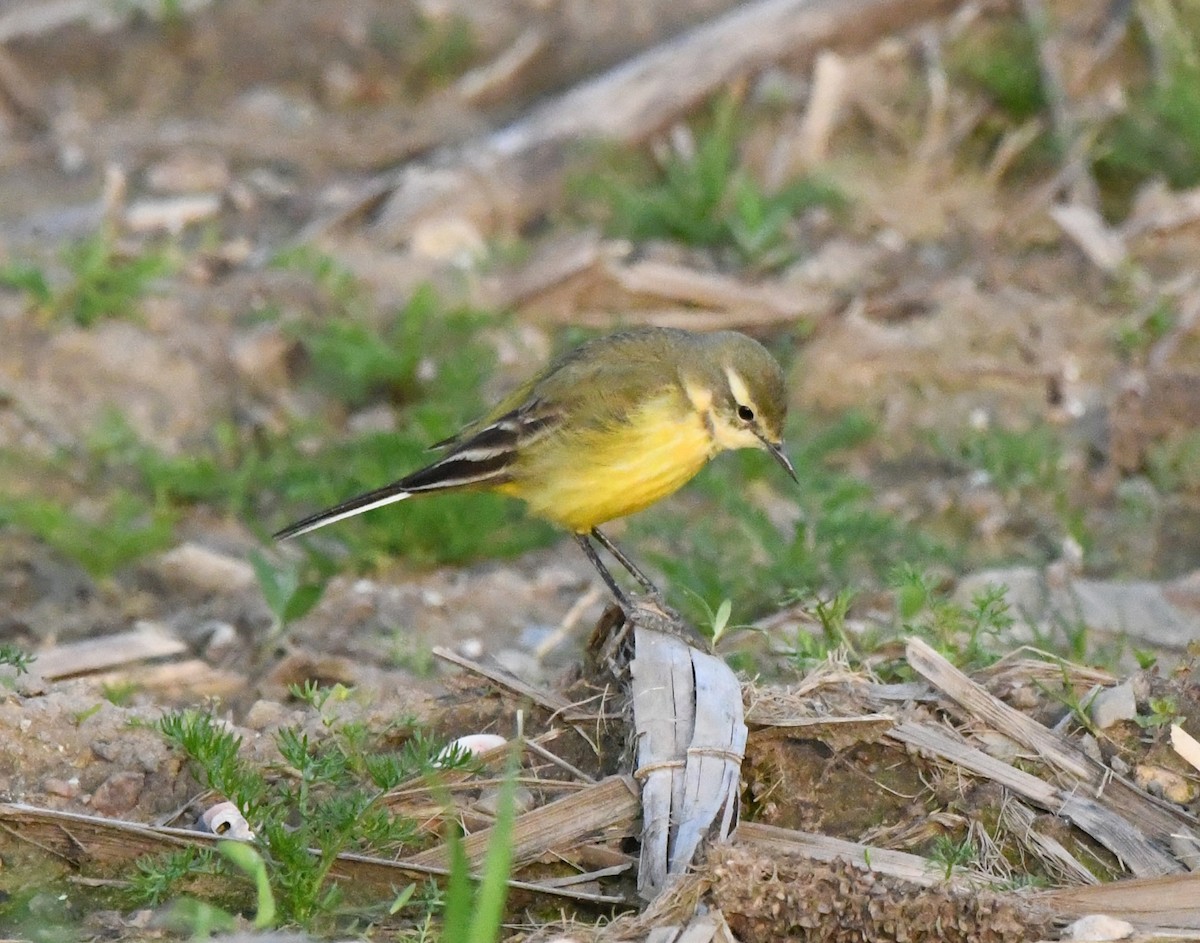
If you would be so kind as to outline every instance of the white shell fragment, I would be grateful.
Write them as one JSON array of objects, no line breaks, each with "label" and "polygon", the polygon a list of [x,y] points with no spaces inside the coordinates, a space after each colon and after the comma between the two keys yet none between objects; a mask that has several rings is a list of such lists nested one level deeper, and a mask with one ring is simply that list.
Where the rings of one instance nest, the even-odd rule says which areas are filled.
[{"label": "white shell fragment", "polygon": [[252,841],[256,836],[235,804],[229,801],[223,801],[210,807],[202,814],[198,823],[200,829],[228,839]]},{"label": "white shell fragment", "polygon": [[506,738],[493,734],[474,734],[460,737],[448,744],[438,755],[434,762],[434,766],[441,766],[454,755],[464,753],[473,757],[477,757],[507,744]]}]

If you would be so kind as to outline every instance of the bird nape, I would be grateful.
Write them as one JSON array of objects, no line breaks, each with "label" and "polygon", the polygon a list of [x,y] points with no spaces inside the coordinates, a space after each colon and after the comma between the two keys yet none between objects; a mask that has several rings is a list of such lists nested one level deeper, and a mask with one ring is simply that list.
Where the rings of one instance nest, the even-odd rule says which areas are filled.
[{"label": "bird nape", "polygon": [[669,328],[644,328],[591,340],[557,359],[499,403],[488,415],[435,446],[445,452],[440,458],[398,480],[293,523],[273,536],[281,541],[341,520],[418,495],[464,489],[489,490],[523,499],[532,513],[569,530],[620,605],[628,610],[630,600],[598,555],[593,540],[622,565],[646,593],[658,593],[647,576],[597,526],[642,510],[683,486],[719,451],[754,447],[768,452],[795,481],[795,470],[783,450],[782,429],[788,408],[783,373],[775,358],[756,340],[734,331],[701,333]]}]

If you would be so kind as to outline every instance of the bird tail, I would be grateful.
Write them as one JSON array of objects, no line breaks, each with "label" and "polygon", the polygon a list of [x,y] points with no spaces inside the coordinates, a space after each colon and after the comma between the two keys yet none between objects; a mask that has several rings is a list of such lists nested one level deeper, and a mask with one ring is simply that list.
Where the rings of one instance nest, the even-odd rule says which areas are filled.
[{"label": "bird tail", "polygon": [[304,534],[324,526],[407,498],[414,494],[462,488],[495,486],[510,480],[510,469],[521,448],[553,431],[560,419],[557,415],[533,413],[528,416],[515,411],[499,418],[462,441],[451,439],[442,444],[451,445],[451,451],[441,459],[391,484],[360,495],[298,521],[275,534],[273,539],[284,540]]},{"label": "bird tail", "polygon": [[401,501],[411,496],[412,492],[403,488],[397,482],[390,485],[362,494],[296,522],[274,534],[273,539],[284,540],[305,534],[324,526],[389,504]]},{"label": "bird tail", "polygon": [[305,534],[324,526],[402,500],[419,493],[494,484],[507,479],[506,470],[512,458],[512,450],[489,450],[477,445],[457,450],[444,458],[393,483],[357,496],[294,523],[273,535],[275,540],[284,540]]}]

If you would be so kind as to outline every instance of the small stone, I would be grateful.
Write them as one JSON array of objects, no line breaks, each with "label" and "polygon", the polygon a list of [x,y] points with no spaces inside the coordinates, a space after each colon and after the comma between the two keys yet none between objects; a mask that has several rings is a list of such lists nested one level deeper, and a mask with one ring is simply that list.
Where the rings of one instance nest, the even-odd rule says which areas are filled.
[{"label": "small stone", "polygon": [[282,704],[275,701],[259,699],[249,708],[243,722],[244,726],[252,730],[261,731],[271,728],[283,726],[289,718],[291,711]]},{"label": "small stone", "polygon": [[458,647],[459,653],[466,658],[474,659],[478,659],[483,656],[485,650],[482,641],[477,638],[469,638],[463,640]]},{"label": "small stone", "polygon": [[[501,787],[495,787],[485,790],[473,805],[475,809],[491,816],[495,816],[498,812]],[[514,809],[517,814],[527,811],[534,806],[535,800],[531,791],[523,786],[518,786],[514,793]]]},{"label": "small stone", "polygon": [[415,228],[410,245],[412,250],[417,256],[441,262],[450,262],[464,267],[483,255],[486,248],[483,238],[476,226],[466,219],[458,217],[432,219],[421,223]]},{"label": "small stone", "polygon": [[136,806],[145,783],[145,777],[142,773],[126,771],[113,774],[96,789],[92,798],[92,806],[99,814],[114,815],[127,812]]},{"label": "small stone", "polygon": [[1039,692],[1031,685],[1022,684],[1014,687],[1005,699],[1008,704],[1017,710],[1028,711],[1037,708],[1040,704]]},{"label": "small stone", "polygon": [[205,592],[218,592],[223,593],[245,589],[254,585],[256,579],[251,565],[245,561],[219,552],[196,543],[189,542],[178,546],[162,555],[157,562],[163,575],[178,585],[186,585]]},{"label": "small stone", "polygon": [[1103,762],[1102,752],[1098,742],[1095,737],[1090,734],[1084,734],[1080,737],[1079,746],[1084,754],[1099,763]]},{"label": "small stone", "polygon": [[985,754],[1008,763],[1014,762],[1024,756],[1024,750],[1018,742],[1001,733],[987,730],[983,730],[974,735]]},{"label": "small stone", "polygon": [[494,734],[472,734],[460,737],[450,743],[439,754],[435,761],[435,765],[439,765],[453,753],[464,753],[473,757],[477,757],[483,754],[504,746],[508,742],[504,737]]},{"label": "small stone", "polygon": [[77,798],[81,791],[78,776],[67,780],[56,778],[48,778],[43,781],[43,788],[46,793],[69,799]]},{"label": "small stone", "polygon": [[1140,764],[1134,770],[1134,783],[1152,795],[1180,805],[1186,805],[1196,799],[1197,789],[1181,775],[1171,770],[1151,764]]},{"label": "small stone", "polygon": [[1090,706],[1091,717],[1096,726],[1103,731],[1119,722],[1133,719],[1137,714],[1136,700],[1132,683],[1128,680],[1120,684],[1100,690],[1092,700]]},{"label": "small stone", "polygon": [[1091,914],[1078,919],[1064,929],[1062,939],[1077,941],[1091,941],[1091,943],[1100,943],[1125,939],[1133,935],[1134,927],[1128,922],[1104,914]]},{"label": "small stone", "polygon": [[532,683],[540,682],[545,672],[534,656],[527,652],[512,648],[504,648],[494,653],[495,660],[506,670],[517,677]]},{"label": "small stone", "polygon": [[270,392],[287,386],[296,342],[284,332],[278,324],[266,323],[241,333],[233,341],[230,352],[233,364],[238,374],[255,392]]},{"label": "small stone", "polygon": [[219,157],[194,153],[177,153],[150,166],[146,171],[145,180],[147,188],[157,193],[178,194],[224,190],[231,181],[230,170],[225,160]]},{"label": "small stone", "polygon": [[239,637],[236,628],[228,622],[214,620],[205,624],[204,628],[208,633],[208,638],[204,648],[204,657],[211,663],[220,663],[223,658],[234,650],[239,641]]}]

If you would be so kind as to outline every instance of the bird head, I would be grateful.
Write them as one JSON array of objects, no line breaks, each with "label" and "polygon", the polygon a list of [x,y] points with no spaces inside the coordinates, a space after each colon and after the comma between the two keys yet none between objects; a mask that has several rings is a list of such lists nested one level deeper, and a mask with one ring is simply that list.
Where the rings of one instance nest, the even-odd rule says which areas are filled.
[{"label": "bird head", "polygon": [[798,480],[793,467],[783,450],[782,432],[787,410],[787,398],[782,369],[777,361],[760,343],[741,333],[726,331],[705,335],[713,375],[709,381],[713,392],[712,417],[714,438],[721,447],[731,449],[753,447],[767,450],[794,479]]}]

